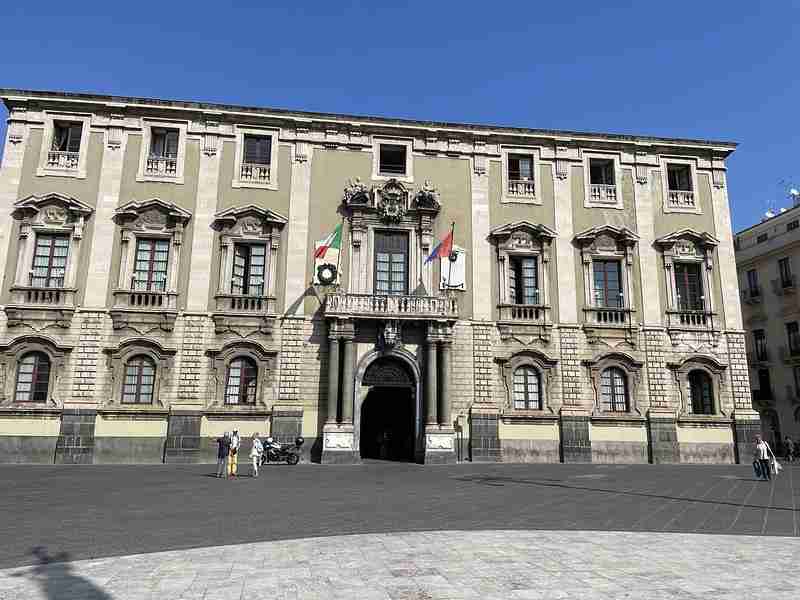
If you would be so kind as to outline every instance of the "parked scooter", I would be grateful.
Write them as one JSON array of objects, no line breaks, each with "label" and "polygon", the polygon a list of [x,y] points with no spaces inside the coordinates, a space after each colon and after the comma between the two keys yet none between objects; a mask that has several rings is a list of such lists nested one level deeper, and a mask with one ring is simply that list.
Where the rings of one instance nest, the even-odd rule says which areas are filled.
[{"label": "parked scooter", "polygon": [[261,465],[273,462],[285,462],[290,465],[295,465],[299,463],[300,457],[300,449],[304,442],[304,437],[297,437],[293,444],[281,444],[275,441],[272,437],[268,437],[263,444],[264,448],[261,459]]}]

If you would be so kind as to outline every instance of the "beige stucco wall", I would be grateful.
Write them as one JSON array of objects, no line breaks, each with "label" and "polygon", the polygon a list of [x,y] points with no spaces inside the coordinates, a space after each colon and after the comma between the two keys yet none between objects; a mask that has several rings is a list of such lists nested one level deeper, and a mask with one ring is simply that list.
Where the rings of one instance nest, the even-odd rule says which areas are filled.
[{"label": "beige stucco wall", "polygon": [[116,416],[111,417],[98,414],[95,421],[95,437],[164,437],[167,433],[167,417],[142,419],[143,418],[133,419],[121,418]]},{"label": "beige stucco wall", "polygon": [[590,426],[590,437],[591,441],[604,442],[638,442],[647,443],[647,430],[645,425],[631,426],[611,426],[597,425],[592,423]]},{"label": "beige stucco wall", "polygon": [[559,440],[559,429],[558,422],[540,423],[509,423],[505,422],[501,419],[498,424],[498,437],[502,440]]},{"label": "beige stucco wall", "polygon": [[709,427],[692,427],[678,426],[677,431],[677,441],[680,443],[733,443],[733,434],[731,428]]},{"label": "beige stucco wall", "polygon": [[238,430],[240,438],[249,437],[254,433],[258,433],[262,436],[270,434],[269,422],[263,418],[245,419],[217,418],[204,416],[202,419],[200,433],[201,437],[218,437],[227,432]]},{"label": "beige stucco wall", "polygon": [[0,436],[58,436],[60,428],[60,417],[56,416],[50,417],[34,417],[28,418],[15,416],[10,418],[0,417]]}]

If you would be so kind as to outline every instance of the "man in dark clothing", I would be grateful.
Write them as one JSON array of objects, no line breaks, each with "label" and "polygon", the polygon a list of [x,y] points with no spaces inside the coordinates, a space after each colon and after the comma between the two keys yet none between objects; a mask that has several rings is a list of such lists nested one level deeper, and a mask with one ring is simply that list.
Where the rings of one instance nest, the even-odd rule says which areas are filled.
[{"label": "man in dark clothing", "polygon": [[221,478],[225,476],[229,452],[230,452],[230,439],[227,432],[216,440],[218,447],[217,477]]}]

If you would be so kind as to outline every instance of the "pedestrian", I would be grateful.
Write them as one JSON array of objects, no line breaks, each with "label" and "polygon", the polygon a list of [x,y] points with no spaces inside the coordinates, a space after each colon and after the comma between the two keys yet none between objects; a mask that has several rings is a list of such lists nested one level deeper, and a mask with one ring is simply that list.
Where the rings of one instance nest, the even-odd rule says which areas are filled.
[{"label": "pedestrian", "polygon": [[218,437],[216,441],[218,445],[217,470],[216,476],[220,478],[224,477],[227,469],[227,465],[230,448],[230,440],[228,432],[224,432],[222,436]]},{"label": "pedestrian", "polygon": [[792,462],[792,456],[794,445],[792,440],[790,436],[786,434],[784,441],[784,457],[787,462]]},{"label": "pedestrian", "polygon": [[228,477],[237,477],[238,473],[238,453],[240,442],[238,430],[233,430],[230,439],[230,449],[228,463]]},{"label": "pedestrian", "polygon": [[250,453],[250,457],[252,462],[252,477],[258,477],[258,468],[263,450],[263,445],[258,436],[258,431],[252,435],[252,444]]},{"label": "pedestrian", "polygon": [[760,434],[757,434],[754,441],[755,442],[754,451],[754,459],[758,462],[760,469],[760,475],[759,479],[766,480],[771,480],[771,474],[770,455],[774,460],[774,455],[770,447]]}]

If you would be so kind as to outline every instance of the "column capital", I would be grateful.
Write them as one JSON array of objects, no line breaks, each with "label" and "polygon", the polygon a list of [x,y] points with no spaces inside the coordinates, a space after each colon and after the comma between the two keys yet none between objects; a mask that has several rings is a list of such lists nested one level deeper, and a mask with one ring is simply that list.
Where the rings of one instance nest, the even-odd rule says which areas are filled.
[{"label": "column capital", "polygon": [[349,319],[329,319],[329,340],[341,340],[353,342],[355,335],[355,325],[353,321]]},{"label": "column capital", "polygon": [[432,321],[428,323],[426,340],[426,344],[444,343],[448,343],[452,341],[452,326],[449,322],[439,321]]}]

